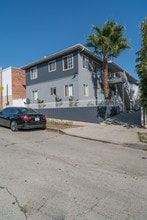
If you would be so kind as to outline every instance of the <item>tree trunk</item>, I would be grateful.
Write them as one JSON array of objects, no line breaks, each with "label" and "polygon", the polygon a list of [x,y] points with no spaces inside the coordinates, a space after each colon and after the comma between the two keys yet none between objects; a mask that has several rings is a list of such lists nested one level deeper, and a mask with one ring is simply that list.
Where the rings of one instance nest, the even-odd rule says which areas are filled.
[{"label": "tree trunk", "polygon": [[109,91],[108,76],[108,56],[106,53],[103,58],[103,64],[104,74],[103,85],[104,91],[105,99],[109,99]]}]

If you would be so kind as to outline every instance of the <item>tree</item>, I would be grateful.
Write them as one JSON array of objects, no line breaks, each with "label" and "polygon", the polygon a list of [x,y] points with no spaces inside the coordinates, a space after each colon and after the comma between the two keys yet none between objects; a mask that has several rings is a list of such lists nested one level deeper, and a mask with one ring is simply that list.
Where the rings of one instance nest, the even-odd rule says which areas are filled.
[{"label": "tree", "polygon": [[131,47],[127,44],[127,38],[123,35],[124,31],[124,26],[120,25],[119,25],[114,21],[106,21],[105,25],[101,28],[97,26],[94,25],[92,28],[94,30],[94,34],[88,36],[86,46],[94,48],[94,52],[95,54],[103,56],[103,73],[104,71],[103,85],[105,98],[108,99],[109,97],[109,93],[108,74],[108,61],[109,57],[117,57],[120,53],[122,51]]},{"label": "tree", "polygon": [[138,57],[136,59],[137,64],[136,65],[137,74],[138,74],[140,80],[140,84],[139,84],[141,92],[141,104],[143,108],[146,112],[147,114],[147,17],[145,17],[145,19],[141,24],[141,29],[142,37],[141,44],[141,48],[136,54]]}]

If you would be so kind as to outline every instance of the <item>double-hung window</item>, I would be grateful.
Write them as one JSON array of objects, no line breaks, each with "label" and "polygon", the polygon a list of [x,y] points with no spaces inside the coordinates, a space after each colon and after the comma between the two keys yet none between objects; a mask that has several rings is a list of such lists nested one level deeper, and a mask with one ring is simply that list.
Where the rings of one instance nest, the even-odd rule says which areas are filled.
[{"label": "double-hung window", "polygon": [[38,72],[37,67],[34,67],[30,69],[30,79],[33,80],[38,78]]},{"label": "double-hung window", "polygon": [[33,101],[36,101],[38,98],[38,91],[36,90],[34,90],[32,91]]},{"label": "double-hung window", "polygon": [[64,90],[65,97],[66,96],[73,96],[73,84],[68,84],[70,85],[65,85]]},{"label": "double-hung window", "polygon": [[51,89],[50,87],[50,95],[56,95],[56,87],[52,87]]},{"label": "double-hung window", "polygon": [[63,57],[63,70],[66,70],[74,68],[73,67],[73,54],[70,54],[70,55]]},{"label": "double-hung window", "polygon": [[89,86],[85,84],[83,85],[84,91],[84,96],[89,96]]},{"label": "double-hung window", "polygon": [[89,65],[89,61],[87,57],[86,56],[82,56],[82,64],[83,68],[88,69]]},{"label": "double-hung window", "polygon": [[48,63],[48,71],[51,72],[56,70],[56,61],[54,60]]}]

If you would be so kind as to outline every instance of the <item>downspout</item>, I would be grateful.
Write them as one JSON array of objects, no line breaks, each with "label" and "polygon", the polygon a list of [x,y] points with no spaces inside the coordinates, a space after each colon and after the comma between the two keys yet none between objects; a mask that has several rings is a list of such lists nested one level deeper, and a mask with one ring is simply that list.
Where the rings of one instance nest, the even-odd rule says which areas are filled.
[{"label": "downspout", "polygon": [[6,105],[9,105],[8,94],[8,83],[6,86],[6,91],[7,101]]}]

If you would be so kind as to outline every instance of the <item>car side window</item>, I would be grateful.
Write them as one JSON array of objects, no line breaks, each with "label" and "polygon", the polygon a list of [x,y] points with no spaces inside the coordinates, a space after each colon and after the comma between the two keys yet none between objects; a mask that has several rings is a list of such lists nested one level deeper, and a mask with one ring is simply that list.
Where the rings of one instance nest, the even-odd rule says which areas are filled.
[{"label": "car side window", "polygon": [[26,108],[22,108],[21,110],[20,108],[20,112],[23,114],[26,114],[27,113],[27,109]]},{"label": "car side window", "polygon": [[11,108],[7,108],[2,110],[2,115],[7,114],[9,113],[9,109]]},{"label": "car side window", "polygon": [[18,112],[19,111],[15,108],[11,108],[9,112],[11,114],[17,114]]},{"label": "car side window", "polygon": [[2,115],[13,114],[17,114],[18,112],[19,111],[15,108],[13,108],[9,107],[11,108],[6,108],[2,110]]}]

